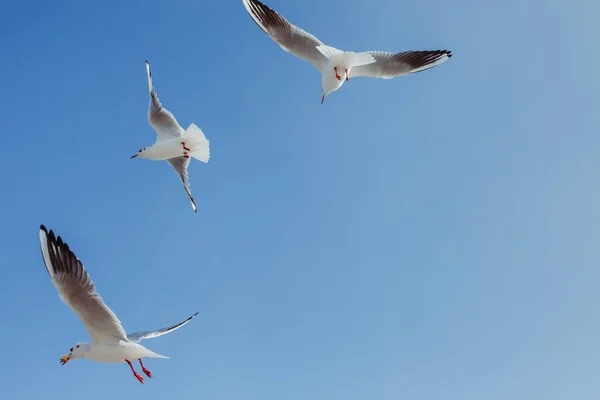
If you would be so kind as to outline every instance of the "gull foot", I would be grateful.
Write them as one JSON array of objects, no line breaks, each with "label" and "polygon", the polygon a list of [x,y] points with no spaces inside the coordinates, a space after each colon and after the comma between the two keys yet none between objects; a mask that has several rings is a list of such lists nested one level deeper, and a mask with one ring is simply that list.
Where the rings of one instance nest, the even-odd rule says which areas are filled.
[{"label": "gull foot", "polygon": [[134,375],[138,380],[140,383],[144,384],[144,378],[136,372],[135,371]]},{"label": "gull foot", "polygon": [[[147,377],[152,378],[152,375],[150,371],[146,369],[140,357],[138,360],[142,369],[146,376],[149,376]],[[139,380],[139,377],[138,378]]]},{"label": "gull foot", "polygon": [[189,151],[191,151],[191,149],[187,147],[186,146],[185,142],[181,142],[182,145],[184,150]]},{"label": "gull foot", "polygon": [[185,153],[183,154],[184,158],[189,159],[189,154],[187,153]]},{"label": "gull foot", "polygon": [[337,67],[334,67],[335,75],[338,80],[341,80],[342,79],[340,75],[338,73]]},{"label": "gull foot", "polygon": [[349,81],[349,75],[348,71],[349,73],[348,69],[345,69],[346,81]]},{"label": "gull foot", "polygon": [[[134,375],[138,380],[139,381],[143,384],[144,382],[144,378],[137,373],[133,367],[133,366],[129,360],[125,359],[125,361],[130,367]],[[143,365],[142,366],[143,368]]]}]

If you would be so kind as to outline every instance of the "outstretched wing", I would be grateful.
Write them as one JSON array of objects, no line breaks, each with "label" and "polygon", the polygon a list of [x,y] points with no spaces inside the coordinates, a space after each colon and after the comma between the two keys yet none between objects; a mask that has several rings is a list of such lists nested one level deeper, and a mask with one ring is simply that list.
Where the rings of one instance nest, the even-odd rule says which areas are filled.
[{"label": "outstretched wing", "polygon": [[317,50],[317,46],[324,44],[313,35],[289,23],[286,19],[270,8],[258,0],[242,0],[247,11],[258,26],[286,51],[310,63],[319,70],[327,63],[327,59]]},{"label": "outstretched wing", "polygon": [[191,159],[183,156],[172,158],[167,160],[170,165],[174,168],[178,175],[191,202],[192,207],[195,213],[197,211],[197,207],[194,199],[191,193],[187,169]]},{"label": "outstretched wing", "polygon": [[437,50],[433,51],[411,51],[396,53],[377,51],[368,51],[375,59],[374,63],[369,64],[352,68],[350,72],[350,77],[356,77],[360,76],[373,77],[388,79],[395,77],[418,72],[431,68],[444,62],[452,56],[451,52],[446,50]]},{"label": "outstretched wing", "polygon": [[198,313],[197,311],[195,314],[188,318],[184,321],[172,326],[165,328],[153,331],[148,331],[132,333],[133,334],[128,335],[127,339],[131,342],[135,342],[136,343],[142,340],[147,339],[153,338],[164,335],[178,329],[186,324],[192,320]]},{"label": "outstretched wing", "polygon": [[181,137],[184,132],[183,128],[181,127],[172,113],[162,106],[153,85],[150,66],[148,61],[146,61],[146,65],[149,89],[150,99],[148,115],[148,119],[149,123],[157,133],[157,140],[166,140]]},{"label": "outstretched wing", "polygon": [[81,262],[60,237],[56,238],[53,231],[48,232],[44,225],[41,225],[39,235],[43,259],[47,270],[55,287],[62,301],[70,307],[84,324],[94,344],[126,340],[126,334],[119,320],[112,310],[105,304],[97,292],[91,279]]}]

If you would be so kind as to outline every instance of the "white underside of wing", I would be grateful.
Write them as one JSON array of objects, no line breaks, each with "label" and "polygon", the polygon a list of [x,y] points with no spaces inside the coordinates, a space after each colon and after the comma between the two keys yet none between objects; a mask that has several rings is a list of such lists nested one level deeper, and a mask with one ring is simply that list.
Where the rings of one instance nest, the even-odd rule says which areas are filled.
[{"label": "white underside of wing", "polygon": [[316,46],[324,44],[317,37],[298,27],[292,24],[282,16],[259,1],[253,0],[242,0],[247,11],[257,25],[273,40],[285,51],[298,57],[310,63],[320,71],[326,61],[326,59],[317,51]]},{"label": "white underside of wing", "polygon": [[186,320],[175,325],[170,326],[166,328],[161,329],[152,331],[146,331],[133,333],[128,336],[128,340],[132,342],[137,343],[142,340],[158,337],[174,331],[182,327],[191,321],[192,319],[198,315],[198,311],[195,314],[188,318]]}]

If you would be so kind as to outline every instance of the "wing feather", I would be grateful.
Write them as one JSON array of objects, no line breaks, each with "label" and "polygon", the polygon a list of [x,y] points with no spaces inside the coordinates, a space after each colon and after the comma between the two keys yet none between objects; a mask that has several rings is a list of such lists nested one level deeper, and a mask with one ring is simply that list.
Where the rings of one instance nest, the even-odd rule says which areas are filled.
[{"label": "wing feather", "polygon": [[68,305],[84,324],[94,344],[122,340],[126,340],[126,334],[119,320],[115,314],[104,302],[96,290],[94,284],[82,263],[63,241],[60,236],[56,238],[53,231],[48,232],[46,228],[42,225],[39,232],[42,255],[46,268],[59,295],[63,302]]},{"label": "wing feather", "polygon": [[194,212],[197,212],[197,207],[194,199],[191,192],[190,187],[189,179],[187,169],[191,159],[183,156],[172,158],[167,160],[170,165],[174,168],[179,177],[190,200]]},{"label": "wing feather", "polygon": [[184,321],[174,325],[168,327],[153,331],[149,331],[135,332],[127,336],[129,341],[137,343],[142,340],[147,339],[153,338],[164,335],[180,328],[192,320],[198,313],[197,311],[196,313],[188,318]]},{"label": "wing feather", "polygon": [[375,62],[367,65],[352,68],[350,72],[350,77],[356,77],[360,76],[373,77],[388,79],[395,77],[418,72],[431,68],[444,62],[452,56],[451,52],[446,50],[436,50],[432,51],[411,51],[396,53],[377,51],[367,51],[375,58]]},{"label": "wing feather", "polygon": [[319,70],[327,63],[327,59],[317,50],[317,46],[324,44],[317,37],[290,23],[282,16],[258,0],[242,0],[246,9],[256,24],[277,43],[286,51],[310,63]]},{"label": "wing feather", "polygon": [[150,66],[148,61],[146,61],[146,67],[148,80],[150,100],[149,106],[148,117],[149,123],[157,133],[157,140],[166,140],[181,137],[184,132],[183,128],[181,127],[172,113],[162,106],[152,82],[152,78]]}]

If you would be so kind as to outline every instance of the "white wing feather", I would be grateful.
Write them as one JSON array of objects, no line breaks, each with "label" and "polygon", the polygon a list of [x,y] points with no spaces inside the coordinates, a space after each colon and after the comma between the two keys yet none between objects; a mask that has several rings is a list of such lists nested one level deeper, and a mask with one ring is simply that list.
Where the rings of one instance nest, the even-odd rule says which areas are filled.
[{"label": "white wing feather", "polygon": [[148,61],[146,61],[146,67],[148,80],[150,100],[149,104],[148,119],[149,123],[157,133],[157,141],[166,140],[181,137],[184,132],[183,128],[181,127],[172,113],[162,106],[153,85],[150,66]]},{"label": "white wing feather", "polygon": [[142,340],[147,339],[153,338],[164,335],[180,328],[192,320],[198,313],[197,311],[195,314],[188,318],[184,321],[172,326],[165,328],[153,331],[146,331],[133,333],[127,336],[129,341],[137,343]]},{"label": "white wing feather", "polygon": [[444,62],[452,56],[451,52],[446,50],[435,50],[433,51],[411,51],[396,53],[377,51],[371,51],[365,52],[375,57],[375,62],[367,65],[359,66],[352,68],[349,74],[351,78],[360,76],[373,77],[388,79],[395,77],[418,72],[431,68]]},{"label": "white wing feather", "polygon": [[286,19],[270,8],[258,0],[242,0],[247,11],[258,26],[286,51],[310,63],[320,71],[327,63],[327,59],[317,50],[317,46],[324,44],[313,35],[290,23]]},{"label": "white wing feather", "polygon": [[42,224],[39,234],[42,254],[46,268],[56,289],[63,302],[69,306],[84,324],[94,344],[113,342],[121,340],[127,340],[125,331],[116,315],[102,300],[82,263],[62,240],[60,236],[56,238],[53,231],[48,232]]},{"label": "white wing feather", "polygon": [[179,156],[167,160],[168,163],[174,168],[180,179],[189,198],[194,212],[197,212],[197,207],[194,199],[191,192],[188,174],[187,169],[190,162],[190,159],[183,156]]}]

